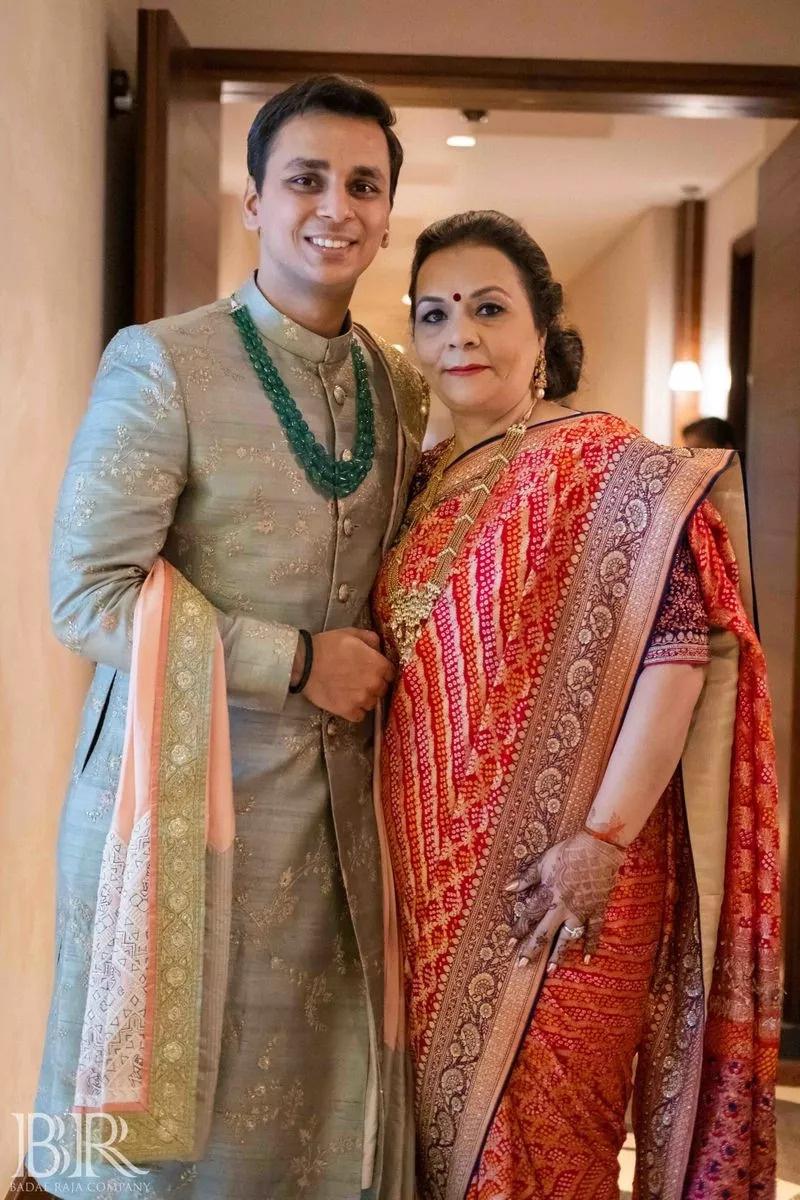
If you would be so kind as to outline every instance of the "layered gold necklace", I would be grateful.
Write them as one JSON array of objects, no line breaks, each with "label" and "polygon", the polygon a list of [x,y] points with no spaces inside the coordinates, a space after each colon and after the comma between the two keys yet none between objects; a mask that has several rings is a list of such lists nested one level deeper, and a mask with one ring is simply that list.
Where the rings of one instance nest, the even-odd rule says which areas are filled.
[{"label": "layered gold necklace", "polygon": [[416,587],[401,588],[399,578],[403,542],[415,525],[430,513],[437,501],[445,472],[454,457],[454,439],[440,457],[424,490],[410,505],[396,542],[390,554],[387,585],[388,601],[391,614],[388,624],[395,642],[400,663],[405,665],[410,659],[419,636],[447,582],[454,562],[468,533],[500,477],[516,456],[523,442],[535,406],[535,401],[522,418],[510,425],[478,481],[470,488],[466,504],[456,520],[447,543],[438,554],[430,578]]}]

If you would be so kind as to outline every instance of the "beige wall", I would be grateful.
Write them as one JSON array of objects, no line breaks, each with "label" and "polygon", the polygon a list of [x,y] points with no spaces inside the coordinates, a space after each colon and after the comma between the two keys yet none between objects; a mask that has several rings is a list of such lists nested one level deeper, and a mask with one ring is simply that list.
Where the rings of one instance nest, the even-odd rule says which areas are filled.
[{"label": "beige wall", "polygon": [[[259,0],[238,0],[234,3],[204,0],[151,0],[151,6],[170,8],[192,45],[330,51],[468,55],[771,63],[796,63],[797,0],[702,0],[558,0],[503,0],[465,5],[462,0],[443,0],[434,6],[426,0],[407,0],[403,3],[340,0],[333,8],[328,0],[300,0],[277,7]],[[113,10],[121,0],[110,0]]]},{"label": "beige wall", "polygon": [[48,627],[47,568],[51,516],[69,441],[80,415],[97,359],[101,321],[101,254],[105,103],[106,25],[102,0],[61,0],[56,20],[53,0],[30,0],[4,7],[0,68],[3,85],[0,130],[6,176],[0,196],[0,225],[6,234],[0,286],[3,350],[0,360],[0,476],[4,493],[0,553],[5,577],[0,599],[0,842],[5,851],[0,880],[0,971],[3,982],[0,1007],[0,1195],[16,1162],[16,1127],[10,1113],[31,1108],[48,1001],[53,931],[54,843],[77,718],[89,668],[57,644]]},{"label": "beige wall", "polygon": [[224,193],[220,195],[218,296],[227,296],[237,288],[252,272],[258,266],[258,240],[256,235],[245,229],[242,220],[242,197]]},{"label": "beige wall", "polygon": [[586,353],[583,382],[576,400],[576,407],[611,411],[623,417],[657,440],[669,441],[671,432],[671,401],[667,386],[672,350],[675,216],[671,208],[653,208],[631,225],[628,230],[570,283],[566,295],[568,316],[583,336]]},{"label": "beige wall", "polygon": [[757,209],[758,164],[752,164],[707,198],[702,317],[701,360],[704,386],[699,408],[703,415],[727,416],[730,383],[729,352],[730,277],[732,243],[755,225]]},{"label": "beige wall", "polygon": [[729,358],[730,283],[732,243],[755,226],[757,217],[758,174],[761,164],[796,125],[792,121],[772,121],[766,125],[764,151],[755,161],[707,198],[702,325],[701,365],[704,387],[699,407],[704,415],[726,416],[730,383]]}]

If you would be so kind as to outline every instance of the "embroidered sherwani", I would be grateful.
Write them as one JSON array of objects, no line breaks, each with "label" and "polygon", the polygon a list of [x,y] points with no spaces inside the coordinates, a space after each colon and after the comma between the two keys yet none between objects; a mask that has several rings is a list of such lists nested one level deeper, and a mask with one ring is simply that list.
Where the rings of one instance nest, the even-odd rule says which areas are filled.
[{"label": "embroidered sherwani", "polygon": [[[385,1148],[380,1054],[383,1010],[381,872],[372,798],[371,721],[356,727],[321,711],[287,690],[300,626],[313,632],[367,623],[367,600],[384,545],[398,522],[418,456],[426,409],[423,385],[410,365],[359,328],[327,341],[276,312],[251,280],[236,295],[247,304],[272,358],[318,441],[339,458],[355,439],[355,384],[350,348],[357,336],[367,361],[375,412],[375,456],[371,472],[355,493],[340,501],[325,499],[311,487],[245,354],[227,301],[118,333],[103,356],[87,415],[75,439],[59,503],[53,546],[52,603],[56,632],[68,646],[98,663],[85,708],[59,836],[56,975],[36,1111],[62,1117],[73,1103],[99,868],[119,772],[127,697],[133,612],[141,584],[160,553],[216,606],[225,652],[237,828],[231,950],[221,1058],[209,1143],[202,1161],[159,1163],[144,1177],[148,1195],[275,1200],[299,1197],[348,1200],[378,1185]],[[79,1194],[88,1184],[65,1173],[39,1179],[55,1195]],[[50,1152],[28,1156],[32,1174],[52,1166]],[[120,1180],[115,1171],[97,1167],[98,1178]]]}]

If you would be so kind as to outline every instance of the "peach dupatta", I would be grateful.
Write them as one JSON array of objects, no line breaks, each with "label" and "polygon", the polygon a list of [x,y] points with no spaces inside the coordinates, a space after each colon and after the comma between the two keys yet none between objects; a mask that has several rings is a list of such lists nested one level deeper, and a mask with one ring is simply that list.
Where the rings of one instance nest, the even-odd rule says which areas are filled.
[{"label": "peach dupatta", "polygon": [[122,1149],[131,1162],[199,1158],[208,1133],[219,1058],[229,944],[234,817],[230,743],[223,650],[213,607],[180,573],[159,557],[143,585],[135,612],[126,729],[116,801],[101,863],[88,986],[74,1104],[75,1111],[123,1114],[127,1129]]}]

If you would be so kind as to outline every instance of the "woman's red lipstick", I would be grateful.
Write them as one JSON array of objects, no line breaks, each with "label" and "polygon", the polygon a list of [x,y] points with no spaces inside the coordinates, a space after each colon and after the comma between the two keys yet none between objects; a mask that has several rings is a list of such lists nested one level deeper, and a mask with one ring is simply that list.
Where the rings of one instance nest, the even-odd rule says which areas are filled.
[{"label": "woman's red lipstick", "polygon": [[477,364],[449,368],[445,369],[445,373],[457,375],[470,375],[488,369],[485,365]]}]

